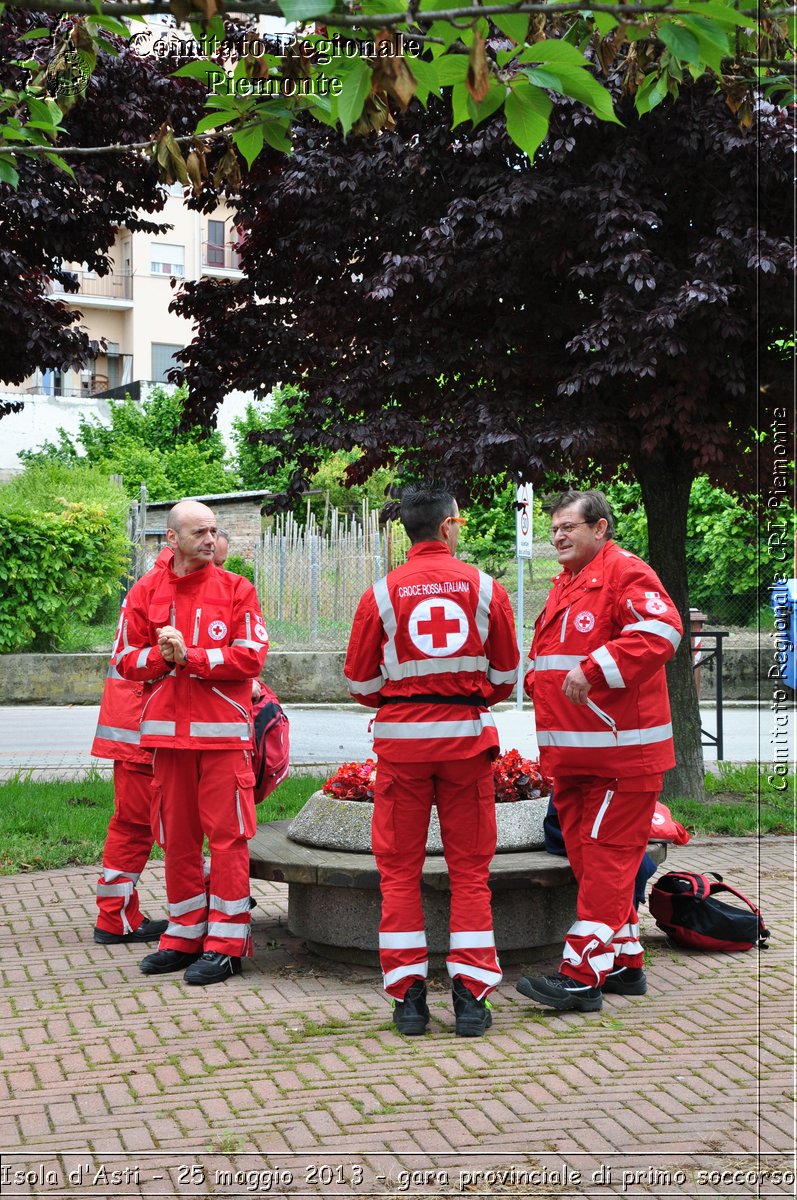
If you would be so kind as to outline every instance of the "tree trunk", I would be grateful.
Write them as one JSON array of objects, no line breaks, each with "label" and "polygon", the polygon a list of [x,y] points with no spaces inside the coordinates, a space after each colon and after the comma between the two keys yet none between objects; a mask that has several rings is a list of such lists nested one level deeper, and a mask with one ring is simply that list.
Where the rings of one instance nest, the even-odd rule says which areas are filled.
[{"label": "tree trunk", "polygon": [[683,622],[685,633],[678,650],[666,667],[672,715],[677,766],[665,774],[663,796],[703,800],[705,795],[700,713],[692,666],[686,557],[686,518],[694,471],[681,455],[669,454],[652,458],[641,458],[633,464],[640,486],[648,523],[649,552],[650,562],[678,609]]}]

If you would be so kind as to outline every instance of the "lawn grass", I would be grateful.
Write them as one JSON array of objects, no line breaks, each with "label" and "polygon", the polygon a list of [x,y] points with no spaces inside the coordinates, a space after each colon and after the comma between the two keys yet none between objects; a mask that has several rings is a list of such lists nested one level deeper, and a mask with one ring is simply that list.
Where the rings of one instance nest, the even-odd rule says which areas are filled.
[{"label": "lawn grass", "polygon": [[768,782],[768,771],[754,763],[739,765],[720,763],[718,775],[706,773],[706,802],[683,798],[673,798],[667,802],[673,816],[695,836],[715,835],[752,836],[759,834],[789,834],[795,831],[796,777],[792,775],[778,779],[779,788]]},{"label": "lawn grass", "polygon": [[[38,782],[25,775],[0,784],[0,875],[100,862],[108,822],[113,810],[113,787],[111,779],[94,771],[81,780]],[[767,772],[761,773],[755,763],[743,767],[721,766],[720,775],[706,774],[706,803],[676,798],[667,802],[674,817],[696,836],[723,835],[740,836],[793,833],[795,825],[795,775],[787,777],[782,791],[767,783]],[[324,777],[297,775],[285,780],[257,809],[258,823],[288,819],[297,813],[310,795],[322,785]],[[161,853],[156,846],[152,856],[159,857]]]},{"label": "lawn grass", "polygon": [[[111,778],[92,772],[81,780],[39,782],[24,774],[0,785],[0,875],[78,865],[100,863],[108,822],[113,811],[113,784]],[[286,780],[256,808],[259,823],[289,818],[297,813],[310,795],[321,786],[325,778],[299,775]],[[157,845],[153,850],[153,857],[163,857]]]}]

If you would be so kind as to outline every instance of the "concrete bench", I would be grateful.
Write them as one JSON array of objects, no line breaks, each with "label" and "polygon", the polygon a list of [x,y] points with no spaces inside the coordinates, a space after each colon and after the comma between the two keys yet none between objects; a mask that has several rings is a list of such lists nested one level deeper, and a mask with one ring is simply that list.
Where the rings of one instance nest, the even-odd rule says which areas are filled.
[{"label": "concrete bench", "polygon": [[[288,820],[261,825],[250,843],[250,875],[255,878],[288,883],[288,925],[293,934],[304,939],[311,950],[325,957],[341,961],[376,965],[381,902],[378,871],[372,854],[326,850],[297,843],[287,837]],[[565,932],[575,917],[576,884],[567,859],[540,850],[498,854],[492,859],[489,881],[491,887],[495,936],[502,963],[524,962],[558,952]],[[447,867],[442,856],[427,856],[421,882],[428,944],[432,963],[441,962],[448,950],[448,925],[450,889]],[[657,865],[666,858],[666,842],[652,842],[647,848]]]}]

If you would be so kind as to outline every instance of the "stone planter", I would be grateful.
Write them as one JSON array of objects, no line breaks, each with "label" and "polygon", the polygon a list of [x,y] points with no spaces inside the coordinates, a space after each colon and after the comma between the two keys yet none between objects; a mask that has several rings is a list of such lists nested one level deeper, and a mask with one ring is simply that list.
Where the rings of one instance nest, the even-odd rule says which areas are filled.
[{"label": "stone planter", "polygon": [[[339,800],[318,791],[312,795],[288,827],[288,838],[302,844],[325,849],[371,854],[371,823],[373,806],[366,802]],[[537,799],[496,804],[498,834],[497,853],[543,849],[543,821],[548,805],[548,796]],[[442,855],[442,844],[437,813],[433,806],[426,848],[427,855]]]}]

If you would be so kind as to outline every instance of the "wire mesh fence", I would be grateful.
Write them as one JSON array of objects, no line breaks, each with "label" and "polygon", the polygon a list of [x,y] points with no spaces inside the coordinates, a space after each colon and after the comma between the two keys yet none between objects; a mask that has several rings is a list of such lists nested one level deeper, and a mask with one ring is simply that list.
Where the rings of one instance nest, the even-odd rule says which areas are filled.
[{"label": "wire mesh fence", "polygon": [[281,514],[264,533],[255,554],[255,581],[268,625],[271,644],[277,648],[339,649],[346,646],[357,603],[365,590],[394,567],[406,561],[409,542],[402,526],[392,521],[380,526],[378,513],[363,508],[359,514],[343,514],[331,509],[323,528],[311,511],[306,523],[300,525],[291,514]]}]

